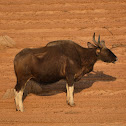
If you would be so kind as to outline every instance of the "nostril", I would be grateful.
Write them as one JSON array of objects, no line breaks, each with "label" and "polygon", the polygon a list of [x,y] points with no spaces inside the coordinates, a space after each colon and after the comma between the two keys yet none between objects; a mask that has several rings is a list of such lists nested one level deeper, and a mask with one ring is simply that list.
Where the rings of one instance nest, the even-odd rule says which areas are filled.
[{"label": "nostril", "polygon": [[118,61],[118,58],[116,56],[116,61]]}]

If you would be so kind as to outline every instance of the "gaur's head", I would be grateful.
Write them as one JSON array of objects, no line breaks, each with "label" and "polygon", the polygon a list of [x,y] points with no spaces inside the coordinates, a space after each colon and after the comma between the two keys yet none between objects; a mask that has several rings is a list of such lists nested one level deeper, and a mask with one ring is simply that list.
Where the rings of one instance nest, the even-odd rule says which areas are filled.
[{"label": "gaur's head", "polygon": [[99,34],[98,41],[97,43],[95,39],[95,34],[94,32],[93,39],[94,44],[91,44],[89,41],[87,44],[89,49],[90,48],[96,48],[96,54],[98,57],[98,59],[102,60],[102,61],[110,63],[114,63],[118,60],[114,53],[109,49],[105,46],[105,41],[103,40],[100,41],[100,36]]}]

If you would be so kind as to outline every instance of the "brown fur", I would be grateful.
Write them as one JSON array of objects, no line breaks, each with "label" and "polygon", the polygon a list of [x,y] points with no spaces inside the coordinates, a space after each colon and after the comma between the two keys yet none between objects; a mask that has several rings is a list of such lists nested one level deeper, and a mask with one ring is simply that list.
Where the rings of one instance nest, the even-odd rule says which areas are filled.
[{"label": "brown fur", "polygon": [[[101,44],[100,41],[100,37],[99,35],[98,44],[95,40],[95,33],[93,37],[93,38],[95,45],[92,44],[88,42],[88,48],[84,48],[72,41],[68,40],[61,40],[48,43],[45,47],[29,49],[24,49],[16,55],[15,59],[14,60],[14,66],[15,72],[17,79],[17,83],[14,90],[15,92],[15,97],[16,109],[19,110],[23,112],[23,106],[22,97],[25,86],[30,79],[40,84],[51,84],[58,81],[62,79],[66,80],[67,84],[66,83],[67,93],[67,102],[70,106],[74,106],[73,94],[74,92],[74,83],[75,81],[79,81],[85,74],[91,72],[93,69],[93,67],[97,60],[101,60],[105,62],[110,62],[114,63],[117,59],[117,57],[107,48],[106,47],[104,42],[103,40]],[[19,105],[19,109],[18,109],[18,105]]]},{"label": "brown fur", "polygon": [[[33,78],[36,81],[43,84],[50,84],[53,82],[59,81],[61,79],[66,79],[69,85],[73,85],[74,81],[79,80],[80,80],[83,75],[92,71],[95,63],[100,57],[103,61],[104,59],[105,58],[100,55],[101,54],[97,55],[97,53],[96,53],[98,49],[97,47],[91,48],[84,48],[75,43],[71,41],[65,40],[58,41],[52,42],[45,47],[38,48],[32,49],[25,49],[18,53],[15,58],[14,63],[15,72],[17,77],[17,83],[16,87],[15,87],[17,91],[21,90],[21,88],[24,88],[26,82],[29,78]],[[112,61],[108,61],[108,62],[112,62],[116,60],[115,58],[116,58],[114,54],[112,54],[112,56],[108,59]]]}]

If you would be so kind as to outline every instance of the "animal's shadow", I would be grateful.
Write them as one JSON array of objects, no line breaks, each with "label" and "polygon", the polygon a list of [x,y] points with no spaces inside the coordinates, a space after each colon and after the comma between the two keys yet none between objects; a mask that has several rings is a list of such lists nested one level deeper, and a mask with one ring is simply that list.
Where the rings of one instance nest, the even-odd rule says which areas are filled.
[{"label": "animal's shadow", "polygon": [[[41,85],[38,83],[32,80],[30,80],[27,84],[24,90],[23,100],[25,99],[27,95],[31,93],[41,96],[47,96],[54,95],[59,93],[66,92],[66,81],[62,80],[58,82],[52,84],[46,85]],[[98,72],[92,72],[83,77],[80,81],[76,82],[75,82],[74,86],[75,88],[74,92],[76,93],[80,92],[84,89],[88,88],[92,86],[94,82],[101,81],[115,81],[116,79],[116,78],[109,75],[105,74],[101,71],[96,71]]]}]

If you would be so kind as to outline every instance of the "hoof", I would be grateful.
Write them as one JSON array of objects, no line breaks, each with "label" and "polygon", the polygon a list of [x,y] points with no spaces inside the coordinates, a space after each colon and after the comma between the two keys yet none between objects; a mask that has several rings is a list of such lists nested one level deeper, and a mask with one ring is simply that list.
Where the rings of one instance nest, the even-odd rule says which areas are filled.
[{"label": "hoof", "polygon": [[20,112],[24,112],[24,108],[20,108]]},{"label": "hoof", "polygon": [[75,105],[75,103],[71,104],[69,104],[69,106],[74,107]]},{"label": "hoof", "polygon": [[75,105],[75,103],[71,103],[71,104],[67,102],[68,105],[72,107],[76,106]]},{"label": "hoof", "polygon": [[24,109],[21,110],[16,108],[16,111],[24,112]]},{"label": "hoof", "polygon": [[66,102],[69,106],[69,101],[67,101]]},{"label": "hoof", "polygon": [[16,109],[16,111],[19,111],[19,109]]}]

